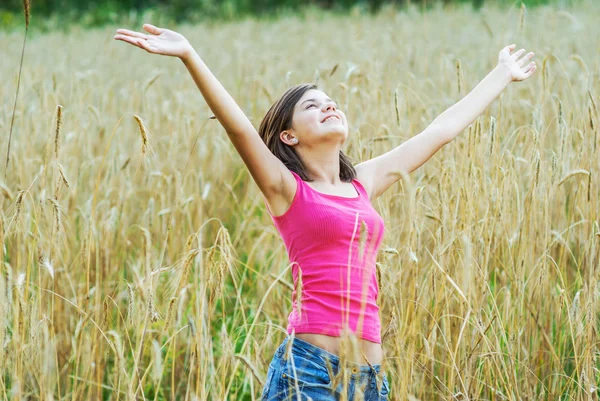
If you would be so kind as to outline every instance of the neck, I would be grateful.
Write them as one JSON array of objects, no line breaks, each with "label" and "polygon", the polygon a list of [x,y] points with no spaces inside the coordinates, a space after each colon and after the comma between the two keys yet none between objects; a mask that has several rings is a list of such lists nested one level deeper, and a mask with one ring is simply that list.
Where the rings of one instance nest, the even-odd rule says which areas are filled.
[{"label": "neck", "polygon": [[300,152],[300,157],[305,167],[310,178],[317,182],[321,182],[327,184],[335,185],[341,182],[339,176],[340,172],[339,149],[336,148],[335,151],[329,150],[316,151],[312,150],[309,152]]}]

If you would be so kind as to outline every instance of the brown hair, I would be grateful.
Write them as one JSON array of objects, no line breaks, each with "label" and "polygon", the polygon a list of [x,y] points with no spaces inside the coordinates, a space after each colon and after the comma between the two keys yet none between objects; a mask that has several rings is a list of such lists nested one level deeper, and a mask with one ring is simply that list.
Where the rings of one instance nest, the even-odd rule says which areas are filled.
[{"label": "brown hair", "polygon": [[[317,89],[317,85],[308,83],[294,86],[287,90],[269,109],[261,122],[258,133],[272,153],[286,165],[288,169],[296,173],[305,181],[313,182],[308,176],[305,168],[299,156],[294,148],[282,142],[279,135],[282,131],[287,130],[291,128],[295,105],[308,90]],[[351,182],[357,175],[352,163],[350,159],[341,150],[339,151],[340,171],[340,179],[344,182]]]}]

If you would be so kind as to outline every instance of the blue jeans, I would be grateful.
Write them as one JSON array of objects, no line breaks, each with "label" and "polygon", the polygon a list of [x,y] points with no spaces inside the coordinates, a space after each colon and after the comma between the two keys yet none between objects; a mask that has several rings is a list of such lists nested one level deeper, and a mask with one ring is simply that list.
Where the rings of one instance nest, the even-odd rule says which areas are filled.
[{"label": "blue jeans", "polygon": [[[265,384],[261,397],[261,401],[299,400],[306,401],[339,401],[344,387],[341,375],[340,361],[339,357],[323,349],[296,337],[290,347],[290,352],[286,356],[286,348],[291,337],[287,336],[276,351],[269,367]],[[389,390],[389,384],[385,374],[380,371],[381,365],[362,365],[346,361],[348,375],[346,392],[348,401],[387,401]],[[327,367],[327,359],[331,370],[332,376]]]}]

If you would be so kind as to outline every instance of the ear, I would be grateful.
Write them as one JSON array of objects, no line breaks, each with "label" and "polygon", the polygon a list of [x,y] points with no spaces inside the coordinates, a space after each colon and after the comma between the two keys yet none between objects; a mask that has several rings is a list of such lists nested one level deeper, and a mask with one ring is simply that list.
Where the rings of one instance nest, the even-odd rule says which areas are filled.
[{"label": "ear", "polygon": [[290,130],[285,130],[281,132],[279,136],[281,140],[281,141],[288,145],[292,146],[295,145],[294,141],[294,137],[292,131]]}]

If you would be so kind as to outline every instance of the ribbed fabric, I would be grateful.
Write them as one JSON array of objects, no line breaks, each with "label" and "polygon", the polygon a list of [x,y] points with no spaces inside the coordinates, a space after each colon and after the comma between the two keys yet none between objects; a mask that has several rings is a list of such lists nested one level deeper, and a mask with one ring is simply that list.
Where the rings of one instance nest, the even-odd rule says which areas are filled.
[{"label": "ribbed fabric", "polygon": [[[288,317],[287,332],[324,334],[339,337],[343,328],[347,328],[361,338],[381,344],[379,308],[376,302],[379,290],[377,281],[375,264],[378,250],[385,231],[384,221],[370,203],[366,190],[357,179],[352,182],[359,196],[350,198],[326,194],[316,191],[301,179],[296,173],[292,172],[297,182],[297,190],[289,208],[282,216],[273,216],[266,202],[267,209],[285,244],[292,268],[294,287],[292,294],[292,310]],[[298,285],[298,275],[301,270],[301,297]]]}]

